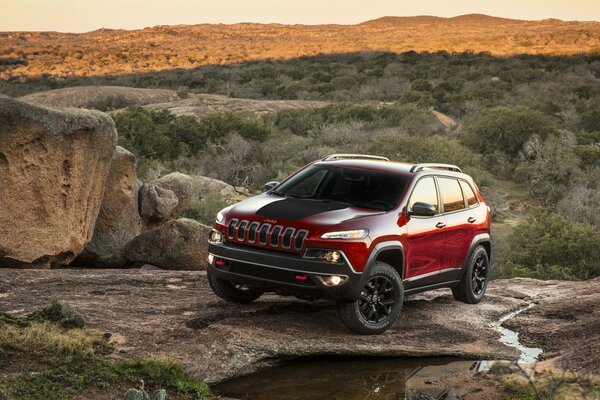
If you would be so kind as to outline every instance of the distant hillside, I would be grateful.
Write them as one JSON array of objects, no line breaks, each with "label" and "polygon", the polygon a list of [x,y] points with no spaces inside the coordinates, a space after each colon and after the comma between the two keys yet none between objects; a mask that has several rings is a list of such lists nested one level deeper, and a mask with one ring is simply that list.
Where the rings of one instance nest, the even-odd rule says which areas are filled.
[{"label": "distant hillside", "polygon": [[187,69],[210,64],[226,64],[269,59],[285,59],[322,54],[368,51],[382,51],[403,52],[408,51],[489,52],[494,55],[531,54],[561,55],[600,52],[600,22],[566,22],[558,20],[527,21],[498,18],[476,14],[451,18],[427,17],[386,17],[354,25],[293,25],[244,23],[231,25],[216,24],[161,26],[130,31],[104,29],[82,34],[71,34],[52,32],[0,32],[0,78],[4,80],[55,77],[59,78],[116,75],[178,69]]}]

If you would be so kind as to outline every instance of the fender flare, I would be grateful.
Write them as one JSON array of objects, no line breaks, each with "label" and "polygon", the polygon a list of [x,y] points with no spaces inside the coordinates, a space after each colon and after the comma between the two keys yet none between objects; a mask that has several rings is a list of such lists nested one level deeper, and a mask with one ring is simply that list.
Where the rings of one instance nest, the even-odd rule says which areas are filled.
[{"label": "fender flare", "polygon": [[488,255],[489,260],[491,260],[491,251],[492,247],[491,238],[490,234],[486,233],[481,233],[475,236],[474,236],[472,240],[463,265],[462,270],[460,277],[462,278],[468,266],[468,264],[476,248],[483,243],[487,243],[490,247],[490,251]]},{"label": "fender flare", "polygon": [[390,250],[400,250],[402,254],[402,271],[399,271],[402,280],[404,276],[405,262],[405,253],[403,244],[399,241],[393,240],[395,241],[387,241],[381,242],[375,245],[368,258],[364,269],[362,273],[361,282],[362,283],[366,284],[366,277],[368,277],[373,266],[379,254],[385,251]]}]

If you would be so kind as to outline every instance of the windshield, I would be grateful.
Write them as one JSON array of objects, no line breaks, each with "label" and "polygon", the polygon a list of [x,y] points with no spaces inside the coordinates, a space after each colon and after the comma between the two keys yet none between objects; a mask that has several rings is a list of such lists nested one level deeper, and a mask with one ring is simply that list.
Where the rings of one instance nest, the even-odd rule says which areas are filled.
[{"label": "windshield", "polygon": [[405,189],[408,179],[407,177],[367,169],[318,165],[311,165],[282,184],[272,193],[289,197],[325,201],[337,202],[361,207],[387,211],[395,207]]}]

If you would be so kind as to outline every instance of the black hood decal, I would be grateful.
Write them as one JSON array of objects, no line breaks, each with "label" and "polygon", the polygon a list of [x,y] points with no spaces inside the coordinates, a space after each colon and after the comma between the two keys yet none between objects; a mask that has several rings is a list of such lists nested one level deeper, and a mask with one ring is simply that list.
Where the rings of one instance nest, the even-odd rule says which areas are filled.
[{"label": "black hood decal", "polygon": [[275,219],[296,220],[322,213],[347,208],[345,205],[337,203],[331,203],[316,201],[288,198],[276,201],[274,201],[264,206],[257,211],[256,215]]}]

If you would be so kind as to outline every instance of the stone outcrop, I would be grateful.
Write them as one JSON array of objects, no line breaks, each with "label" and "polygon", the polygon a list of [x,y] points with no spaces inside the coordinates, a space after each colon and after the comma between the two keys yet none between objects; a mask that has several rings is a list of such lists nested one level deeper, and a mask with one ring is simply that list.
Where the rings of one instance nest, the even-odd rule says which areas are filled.
[{"label": "stone outcrop", "polygon": [[154,185],[163,189],[174,191],[178,201],[177,206],[172,211],[170,217],[174,219],[180,217],[185,211],[189,205],[192,197],[193,181],[192,177],[178,172],[174,172],[149,182],[150,185]]},{"label": "stone outcrop", "polygon": [[140,190],[140,213],[143,218],[143,228],[146,230],[154,228],[166,221],[175,219],[181,216],[188,207],[192,198],[193,180],[190,176],[178,172],[174,172],[144,184]]},{"label": "stone outcrop", "polygon": [[177,196],[172,190],[164,189],[157,185],[151,184],[143,184],[140,189],[139,194],[139,211],[146,224],[157,224],[170,218],[172,214],[179,202]]},{"label": "stone outcrop", "polygon": [[0,95],[0,265],[7,266],[31,265],[45,267],[70,263],[92,239],[95,222],[99,212],[111,160],[115,149],[117,136],[113,121],[109,116],[101,112],[84,110],[59,110],[33,106]]},{"label": "stone outcrop", "polygon": [[92,240],[86,247],[84,251],[77,259],[77,263],[86,266],[124,267],[127,262],[123,254],[125,246],[128,242],[141,233],[142,222],[138,207],[138,193],[140,183],[137,178],[136,171],[137,162],[135,155],[121,147],[117,147],[112,159],[104,195]]},{"label": "stone outcrop", "polygon": [[149,264],[165,269],[188,270],[206,270],[208,251],[207,236],[211,228],[190,219],[181,218],[177,220],[166,222],[158,227],[145,232],[133,239],[126,245],[125,254],[128,261],[136,265]]},{"label": "stone outcrop", "polygon": [[231,185],[225,182],[215,179],[204,176],[196,175],[191,176],[193,184],[193,198],[203,198],[209,194],[218,193],[224,196],[237,196],[238,194],[235,188]]}]

